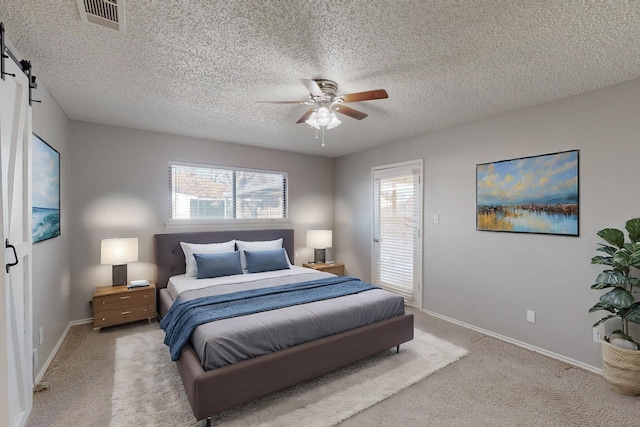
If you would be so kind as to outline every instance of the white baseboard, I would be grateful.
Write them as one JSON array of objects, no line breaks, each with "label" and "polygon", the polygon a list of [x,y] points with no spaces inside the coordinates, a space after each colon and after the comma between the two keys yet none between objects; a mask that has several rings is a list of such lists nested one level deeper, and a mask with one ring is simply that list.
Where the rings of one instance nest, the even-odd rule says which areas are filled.
[{"label": "white baseboard", "polygon": [[66,327],[53,350],[47,359],[43,366],[39,372],[35,377],[34,384],[38,384],[42,380],[48,369],[53,359],[56,355],[59,350],[71,327],[73,326],[85,324],[93,322],[93,318],[87,318],[89,319],[84,319],[72,321],[69,322]]},{"label": "white baseboard", "polygon": [[72,321],[70,322],[70,326],[74,326],[79,325],[93,323],[93,317],[89,318]]},{"label": "white baseboard", "polygon": [[[536,347],[527,343],[510,338],[475,326],[428,310],[423,309],[422,312],[449,322],[478,332],[515,345],[544,355],[564,362],[597,374],[602,375],[601,369],[550,351]],[[36,384],[41,381],[51,362],[57,353],[69,330],[73,326],[85,324],[93,322],[93,318],[70,321],[54,349],[41,370],[36,377],[35,382]]]},{"label": "white baseboard", "polygon": [[428,310],[421,310],[425,313],[449,322],[481,333],[512,344],[561,361],[586,370],[602,376],[602,369],[584,363],[550,351],[530,345],[530,344],[523,342],[495,333],[457,320]]}]

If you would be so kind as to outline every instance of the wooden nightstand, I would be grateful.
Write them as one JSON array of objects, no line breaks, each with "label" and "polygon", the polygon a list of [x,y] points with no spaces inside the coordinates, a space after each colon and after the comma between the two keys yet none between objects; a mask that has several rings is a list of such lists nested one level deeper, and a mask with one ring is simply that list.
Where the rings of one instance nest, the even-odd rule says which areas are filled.
[{"label": "wooden nightstand", "polygon": [[330,273],[334,274],[338,276],[345,276],[345,269],[344,264],[337,263],[331,264],[319,263],[309,264],[305,263],[301,266],[308,268]]},{"label": "wooden nightstand", "polygon": [[149,286],[128,289],[127,286],[105,286],[97,287],[93,296],[93,324],[94,328],[98,328],[117,325],[135,321],[147,319],[150,321],[156,317],[156,289],[154,284],[151,282]]}]

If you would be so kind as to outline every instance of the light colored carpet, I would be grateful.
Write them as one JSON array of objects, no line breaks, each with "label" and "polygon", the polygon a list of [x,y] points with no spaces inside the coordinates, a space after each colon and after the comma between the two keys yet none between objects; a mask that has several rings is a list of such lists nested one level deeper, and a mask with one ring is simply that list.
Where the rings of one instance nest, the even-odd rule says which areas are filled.
[{"label": "light colored carpet", "polygon": [[[400,353],[391,350],[352,365],[333,373],[243,406],[241,410],[228,411],[214,418],[214,424],[232,427],[259,426],[296,426],[321,427],[334,425],[401,391],[468,354],[467,350],[416,329],[414,340],[402,345]],[[195,422],[175,365],[169,359],[167,349],[163,343],[164,333],[160,329],[116,338],[115,376],[112,403],[111,426],[193,426]]]},{"label": "light colored carpet", "polygon": [[[496,339],[409,308],[415,316],[415,327],[470,351],[469,355],[384,400],[341,422],[340,427],[373,427],[406,426],[451,427],[522,426],[565,427],[569,426],[590,427],[638,427],[640,418],[640,397],[620,395],[610,390],[601,376]],[[53,385],[50,389],[34,394],[34,406],[26,427],[104,427],[110,425],[115,368],[116,341],[120,338],[158,329],[158,324],[143,321],[96,331],[88,324],[71,327],[50,366],[50,373],[45,379]],[[271,401],[271,396],[224,413],[224,418],[214,419],[214,427],[223,427],[240,414]],[[295,399],[297,388],[288,391],[291,401],[283,401],[292,411],[304,405]],[[147,349],[140,357],[152,358]]]}]

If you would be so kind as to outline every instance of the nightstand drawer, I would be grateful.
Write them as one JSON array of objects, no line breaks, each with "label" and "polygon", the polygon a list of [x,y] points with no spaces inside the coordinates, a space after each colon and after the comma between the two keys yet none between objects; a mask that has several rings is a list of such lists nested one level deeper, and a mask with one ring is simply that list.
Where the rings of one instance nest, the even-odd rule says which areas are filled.
[{"label": "nightstand drawer", "polygon": [[94,310],[94,328],[111,326],[134,321],[148,319],[155,317],[155,308],[153,304],[149,304],[147,305],[143,305],[131,306],[119,309],[112,308],[108,310]]},{"label": "nightstand drawer", "polygon": [[102,308],[109,310],[129,307],[135,305],[143,305],[153,300],[155,289],[146,289],[145,291],[131,292],[108,295],[100,296],[94,298],[94,310]]},{"label": "nightstand drawer", "polygon": [[331,267],[323,268],[322,271],[333,274],[339,276],[344,276],[344,266],[333,266],[335,267]]}]

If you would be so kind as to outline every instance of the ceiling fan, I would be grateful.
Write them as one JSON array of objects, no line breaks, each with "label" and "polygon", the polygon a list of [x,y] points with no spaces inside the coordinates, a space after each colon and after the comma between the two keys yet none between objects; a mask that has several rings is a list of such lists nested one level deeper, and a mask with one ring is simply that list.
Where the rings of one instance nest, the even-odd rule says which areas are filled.
[{"label": "ceiling fan", "polygon": [[301,123],[305,122],[317,129],[324,128],[330,129],[337,126],[341,123],[337,118],[334,112],[346,115],[360,121],[369,115],[347,106],[343,104],[347,103],[389,98],[386,90],[381,89],[342,95],[338,95],[338,84],[333,81],[325,79],[301,79],[301,82],[306,86],[310,93],[308,100],[302,101],[257,101],[261,103],[290,104],[299,104],[313,106],[296,123]]}]

